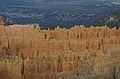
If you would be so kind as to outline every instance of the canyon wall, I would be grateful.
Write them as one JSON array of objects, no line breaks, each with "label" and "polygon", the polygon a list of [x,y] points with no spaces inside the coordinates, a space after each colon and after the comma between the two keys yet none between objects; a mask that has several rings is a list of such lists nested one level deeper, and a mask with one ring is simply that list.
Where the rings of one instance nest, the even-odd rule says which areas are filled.
[{"label": "canyon wall", "polygon": [[96,27],[84,28],[86,27],[82,25],[78,26],[75,26],[69,29],[61,28],[58,26],[53,30],[48,29],[46,30],[41,30],[39,26],[33,27],[35,26],[25,25],[16,25],[6,26],[2,25],[5,23],[1,22],[0,23],[0,79],[120,79],[120,29],[116,30],[116,28],[108,29],[110,28],[106,26],[100,27]]}]

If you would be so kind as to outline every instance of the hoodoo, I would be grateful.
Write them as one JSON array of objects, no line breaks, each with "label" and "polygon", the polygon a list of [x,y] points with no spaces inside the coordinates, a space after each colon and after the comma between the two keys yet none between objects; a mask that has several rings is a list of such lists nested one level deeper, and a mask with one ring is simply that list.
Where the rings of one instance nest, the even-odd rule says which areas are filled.
[{"label": "hoodoo", "polygon": [[[110,28],[106,26],[100,27],[94,27],[86,28],[82,25],[73,27],[69,29],[56,28],[53,30],[47,29],[49,30],[41,30],[37,25],[36,29],[34,26],[24,25],[12,25],[10,26],[4,26],[0,28],[0,79],[120,79],[120,29],[118,29],[118,30],[114,28],[110,29]],[[0,19],[0,25],[4,24],[1,18]]]},{"label": "hoodoo", "polygon": [[0,25],[4,25],[4,23],[1,16],[0,17]]}]

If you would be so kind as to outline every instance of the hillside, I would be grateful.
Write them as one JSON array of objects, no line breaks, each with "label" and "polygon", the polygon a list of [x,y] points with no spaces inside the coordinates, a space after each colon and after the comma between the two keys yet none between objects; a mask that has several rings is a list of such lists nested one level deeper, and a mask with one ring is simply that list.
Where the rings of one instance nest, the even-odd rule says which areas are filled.
[{"label": "hillside", "polygon": [[9,17],[3,14],[0,14],[0,15],[2,18],[4,22],[4,25],[12,25],[16,23],[15,21],[14,21]]},{"label": "hillside", "polygon": [[102,26],[107,25],[108,27],[113,28],[115,25],[118,29],[120,26],[120,8],[118,11],[113,13],[102,19],[94,23],[93,26]]},{"label": "hillside", "polygon": [[[79,25],[83,24],[87,27],[88,27],[96,21],[97,21],[111,13],[112,13],[117,10],[120,6],[112,2],[113,0],[58,0],[60,1],[56,0],[2,0],[2,1],[7,4],[2,4],[4,3],[0,2],[0,14],[4,14],[10,17],[11,19],[20,24],[36,24],[41,26],[41,29],[45,29],[49,28],[53,29],[57,26],[68,28],[70,28],[75,25]],[[113,1],[117,2],[116,1],[116,0]],[[9,3],[6,3],[7,2]]]}]

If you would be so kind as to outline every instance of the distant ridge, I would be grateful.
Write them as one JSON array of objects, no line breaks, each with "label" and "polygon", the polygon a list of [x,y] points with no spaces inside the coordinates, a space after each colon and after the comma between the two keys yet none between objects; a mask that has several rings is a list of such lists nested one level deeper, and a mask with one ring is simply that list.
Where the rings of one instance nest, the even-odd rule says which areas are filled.
[{"label": "distant ridge", "polygon": [[118,9],[118,11],[113,13],[102,19],[94,23],[93,26],[102,26],[106,25],[110,28],[112,28],[116,26],[117,30],[120,26],[120,9]]},{"label": "distant ridge", "polygon": [[4,26],[5,24],[6,26],[15,24],[17,22],[14,21],[9,17],[3,14],[0,14],[0,15],[2,18],[4,22]]}]

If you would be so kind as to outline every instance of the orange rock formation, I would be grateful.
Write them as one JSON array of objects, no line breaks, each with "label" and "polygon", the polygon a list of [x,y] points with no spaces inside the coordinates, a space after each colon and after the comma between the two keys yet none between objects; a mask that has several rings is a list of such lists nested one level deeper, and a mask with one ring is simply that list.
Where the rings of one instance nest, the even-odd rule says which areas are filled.
[{"label": "orange rock formation", "polygon": [[0,25],[4,25],[4,23],[1,16],[0,17]]},{"label": "orange rock formation", "polygon": [[61,28],[58,27],[53,30],[47,29],[49,30],[41,30],[39,26],[36,27],[27,25],[19,25],[3,26],[3,20],[2,22],[0,18],[0,72],[0,79],[120,79],[120,29],[116,30],[116,28],[109,29],[107,26],[99,27],[94,27],[86,28],[82,25],[73,27],[69,29]]}]

